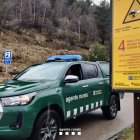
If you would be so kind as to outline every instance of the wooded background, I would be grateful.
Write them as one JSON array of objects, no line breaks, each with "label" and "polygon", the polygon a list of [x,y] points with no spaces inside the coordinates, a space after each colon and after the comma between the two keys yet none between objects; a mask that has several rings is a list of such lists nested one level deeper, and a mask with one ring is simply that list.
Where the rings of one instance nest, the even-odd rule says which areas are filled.
[{"label": "wooded background", "polygon": [[[39,30],[44,34],[50,38],[57,32],[62,31],[64,32],[60,34],[59,33],[59,37],[64,38],[70,42],[70,44],[74,44],[77,41],[81,42],[83,36],[84,40],[83,44],[84,43],[88,41],[93,41],[97,40],[103,44],[105,44],[105,42],[109,40],[109,25],[110,11],[110,7],[109,3],[105,0],[104,0],[98,5],[93,4],[92,0],[0,0],[0,27],[3,28],[8,28],[17,31],[17,33],[21,34],[23,28],[35,28]],[[75,37],[75,35],[78,35],[78,38]]]}]

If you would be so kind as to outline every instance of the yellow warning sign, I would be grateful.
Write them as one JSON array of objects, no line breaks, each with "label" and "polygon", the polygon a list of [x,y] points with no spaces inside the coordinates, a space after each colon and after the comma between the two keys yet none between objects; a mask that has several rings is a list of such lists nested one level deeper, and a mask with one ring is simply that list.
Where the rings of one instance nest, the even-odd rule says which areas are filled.
[{"label": "yellow warning sign", "polygon": [[132,3],[132,4],[124,20],[124,25],[126,23],[133,22],[139,20],[140,20],[140,1],[138,0],[134,0]]},{"label": "yellow warning sign", "polygon": [[135,35],[136,33],[140,33],[140,12],[139,14],[140,6],[140,0],[115,0],[111,1],[113,2],[113,7],[112,5],[113,9],[112,11],[113,13],[113,22],[112,20],[113,24],[113,35],[117,37],[121,36],[125,36],[134,34]]},{"label": "yellow warning sign", "polygon": [[140,90],[140,0],[113,0],[113,7],[112,12],[113,10],[112,25],[112,53],[112,88],[115,90]]}]

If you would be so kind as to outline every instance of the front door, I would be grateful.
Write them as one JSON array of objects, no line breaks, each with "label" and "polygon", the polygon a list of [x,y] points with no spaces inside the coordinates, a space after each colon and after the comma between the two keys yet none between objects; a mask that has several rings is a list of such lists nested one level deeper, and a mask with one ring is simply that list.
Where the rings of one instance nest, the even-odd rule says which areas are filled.
[{"label": "front door", "polygon": [[70,66],[65,75],[65,77],[68,75],[73,75],[78,76],[79,80],[78,82],[74,83],[65,83],[62,88],[63,90],[63,98],[65,102],[66,118],[69,118],[77,116],[79,114],[83,113],[86,109],[86,107],[85,107],[87,100],[89,103],[89,96],[87,92],[86,91],[86,84],[84,80],[83,79],[83,74],[81,66],[81,64],[77,64]]}]

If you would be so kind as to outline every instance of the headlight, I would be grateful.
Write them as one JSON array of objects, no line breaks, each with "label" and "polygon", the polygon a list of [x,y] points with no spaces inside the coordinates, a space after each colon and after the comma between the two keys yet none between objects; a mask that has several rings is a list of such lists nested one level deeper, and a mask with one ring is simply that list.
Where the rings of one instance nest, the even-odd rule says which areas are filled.
[{"label": "headlight", "polygon": [[26,105],[32,101],[36,94],[36,92],[35,92],[28,94],[19,96],[15,96],[11,97],[1,98],[2,104],[4,106],[15,106],[22,105]]}]

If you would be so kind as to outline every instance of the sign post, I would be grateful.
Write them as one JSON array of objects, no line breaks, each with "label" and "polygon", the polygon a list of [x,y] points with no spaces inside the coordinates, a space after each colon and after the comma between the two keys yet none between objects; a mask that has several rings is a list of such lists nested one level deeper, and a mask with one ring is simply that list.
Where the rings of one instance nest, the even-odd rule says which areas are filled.
[{"label": "sign post", "polygon": [[112,71],[111,69],[112,77],[112,90],[117,91],[121,91],[125,92],[126,91],[130,92],[134,92],[134,126],[135,140],[139,140],[140,138],[139,131],[140,133],[140,0],[112,0],[112,52]]},{"label": "sign post", "polygon": [[12,51],[10,50],[6,50],[4,53],[4,62],[6,70],[6,76],[8,73],[8,65],[11,64],[12,58]]},{"label": "sign post", "polygon": [[138,140],[140,139],[140,133],[139,135],[140,131],[140,93],[135,93],[134,96],[134,136],[135,138],[133,139]]}]

